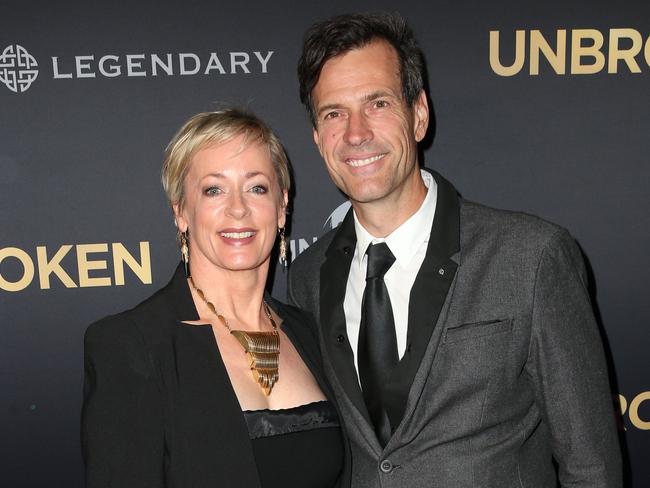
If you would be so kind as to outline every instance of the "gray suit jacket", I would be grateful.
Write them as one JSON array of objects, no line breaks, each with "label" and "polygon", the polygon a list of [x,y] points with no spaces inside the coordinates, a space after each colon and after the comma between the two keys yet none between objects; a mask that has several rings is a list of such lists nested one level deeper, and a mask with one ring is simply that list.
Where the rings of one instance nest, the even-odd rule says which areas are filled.
[{"label": "gray suit jacket", "polygon": [[411,293],[407,353],[398,366],[410,381],[402,418],[383,450],[372,428],[359,386],[346,333],[343,300],[356,238],[350,212],[340,227],[322,237],[293,263],[289,280],[289,301],[313,313],[320,324],[320,340],[326,371],[341,407],[353,450],[352,487],[422,487],[541,488],[561,486],[582,487],[618,487],[622,485],[621,464],[611,395],[602,345],[588,295],[583,260],[577,245],[564,229],[529,215],[492,209],[460,199],[452,185],[435,173],[438,189],[437,209],[426,257]]}]

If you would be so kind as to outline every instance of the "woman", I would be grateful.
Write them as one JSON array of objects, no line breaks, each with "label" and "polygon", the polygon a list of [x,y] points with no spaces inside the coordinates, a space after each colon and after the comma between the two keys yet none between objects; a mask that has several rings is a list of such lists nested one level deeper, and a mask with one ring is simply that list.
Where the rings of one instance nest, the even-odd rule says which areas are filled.
[{"label": "woman", "polygon": [[289,183],[288,161],[278,140],[261,120],[235,109],[194,115],[180,130],[167,147],[162,174],[163,185],[175,216],[183,260],[169,284],[135,308],[90,325],[85,337],[85,375],[82,437],[88,487],[300,487],[324,487],[349,484],[343,471],[344,445],[334,405],[327,400],[331,393],[323,378],[314,326],[308,316],[265,295],[264,290],[274,244],[279,231],[281,259],[285,254],[284,231]]}]

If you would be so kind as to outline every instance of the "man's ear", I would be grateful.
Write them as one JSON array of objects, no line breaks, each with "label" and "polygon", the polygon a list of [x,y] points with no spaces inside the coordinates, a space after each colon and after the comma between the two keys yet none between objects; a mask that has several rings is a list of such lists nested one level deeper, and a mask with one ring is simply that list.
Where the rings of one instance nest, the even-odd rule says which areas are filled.
[{"label": "man's ear", "polygon": [[317,128],[314,128],[313,131],[313,138],[314,142],[318,149],[321,156],[322,157],[323,157],[323,153],[321,149],[320,143],[320,139],[319,134]]},{"label": "man's ear", "polygon": [[413,105],[414,125],[414,135],[417,142],[421,141],[425,136],[428,128],[429,120],[429,109],[426,95],[423,89],[421,91]]}]

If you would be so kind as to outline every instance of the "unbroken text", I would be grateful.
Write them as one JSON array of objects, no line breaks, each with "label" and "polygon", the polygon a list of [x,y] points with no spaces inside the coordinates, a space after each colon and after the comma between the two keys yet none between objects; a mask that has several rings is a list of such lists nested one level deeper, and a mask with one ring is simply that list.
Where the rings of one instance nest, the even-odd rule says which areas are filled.
[{"label": "unbroken text", "polygon": [[[17,292],[29,287],[38,271],[38,281],[41,289],[50,289],[51,285],[50,279],[53,274],[67,288],[125,285],[125,265],[143,284],[152,284],[152,276],[149,242],[143,240],[139,245],[140,256],[137,260],[122,243],[111,243],[109,257],[109,243],[62,245],[53,253],[44,246],[36,246],[36,261],[24,250],[14,247],[0,248],[0,291]],[[76,273],[72,271],[74,265],[70,266],[69,260],[64,264],[64,259],[72,250],[76,256]],[[3,275],[3,262],[12,267],[17,271],[8,276]],[[112,277],[108,274],[112,264]],[[71,277],[76,274],[77,281]]]},{"label": "unbroken text", "polygon": [[[540,69],[540,58],[544,58],[552,70],[558,75],[567,75],[567,64],[571,75],[595,74],[605,70],[609,74],[616,74],[622,71],[641,74],[643,65],[650,69],[650,36],[645,40],[639,31],[631,28],[613,28],[604,33],[595,29],[572,29],[569,35],[565,29],[556,30],[554,38],[546,37],[538,30],[525,31],[520,29],[515,32],[513,57],[511,42],[505,50],[501,45],[501,36],[499,31],[491,31],[489,38],[489,59],[492,70],[498,75],[506,77],[515,75],[521,72],[525,65],[528,53],[528,74],[539,75]],[[507,36],[508,41],[512,41],[512,36]]]}]

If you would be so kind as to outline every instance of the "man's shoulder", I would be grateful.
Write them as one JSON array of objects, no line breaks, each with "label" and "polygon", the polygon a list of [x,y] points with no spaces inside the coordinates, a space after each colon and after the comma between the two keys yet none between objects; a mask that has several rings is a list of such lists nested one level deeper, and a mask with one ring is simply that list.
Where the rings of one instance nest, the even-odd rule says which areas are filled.
[{"label": "man's shoulder", "polygon": [[502,241],[513,241],[544,244],[560,235],[568,235],[567,231],[562,227],[537,216],[519,211],[499,209],[466,200],[461,200],[460,215],[461,240],[477,238],[484,238],[492,236]]},{"label": "man's shoulder", "polygon": [[317,302],[320,268],[325,259],[325,255],[335,236],[338,230],[338,227],[328,232],[322,236],[299,255],[292,263],[289,270],[288,283],[288,297],[290,302],[314,313],[318,306]]},{"label": "man's shoulder", "polygon": [[270,301],[272,307],[283,320],[285,324],[291,327],[300,327],[304,325],[311,326],[313,321],[312,315],[308,312],[289,303],[280,300],[271,296]]},{"label": "man's shoulder", "polygon": [[291,273],[301,272],[305,272],[315,267],[319,268],[325,256],[325,254],[336,234],[338,230],[338,226],[320,237],[297,257],[291,264]]}]

